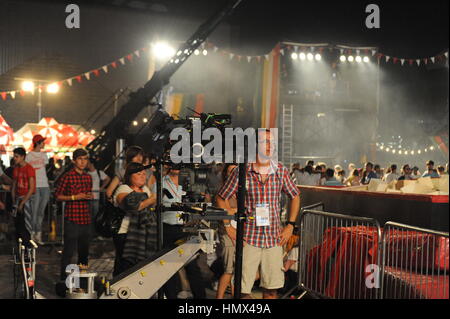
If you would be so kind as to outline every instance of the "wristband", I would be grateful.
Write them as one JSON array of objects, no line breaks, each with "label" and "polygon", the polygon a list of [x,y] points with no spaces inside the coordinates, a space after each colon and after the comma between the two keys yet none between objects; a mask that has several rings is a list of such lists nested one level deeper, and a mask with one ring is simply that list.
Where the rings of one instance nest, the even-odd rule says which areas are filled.
[{"label": "wristband", "polygon": [[286,224],[291,225],[295,228],[296,224],[296,222],[290,221]]},{"label": "wristband", "polygon": [[75,196],[73,195],[71,195],[72,202],[73,201],[75,200]]}]

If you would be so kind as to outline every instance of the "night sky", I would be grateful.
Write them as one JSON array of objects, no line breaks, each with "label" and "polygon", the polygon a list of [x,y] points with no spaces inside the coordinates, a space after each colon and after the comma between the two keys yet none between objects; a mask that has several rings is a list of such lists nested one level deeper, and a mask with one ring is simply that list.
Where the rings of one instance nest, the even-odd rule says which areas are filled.
[{"label": "night sky", "polygon": [[[435,1],[406,1],[402,0],[390,1],[277,1],[243,0],[228,21],[231,25],[238,28],[235,34],[235,45],[243,49],[265,52],[281,39],[302,42],[324,42],[345,44],[378,46],[387,54],[409,58],[432,56],[448,47],[448,31],[449,1],[445,0]],[[114,7],[139,12],[162,10],[161,14],[191,18],[206,19],[226,1],[196,0],[137,1],[117,0],[91,0],[78,2],[94,5]],[[365,20],[368,14],[365,9],[371,2],[380,6],[381,28],[377,30],[365,28]]]}]

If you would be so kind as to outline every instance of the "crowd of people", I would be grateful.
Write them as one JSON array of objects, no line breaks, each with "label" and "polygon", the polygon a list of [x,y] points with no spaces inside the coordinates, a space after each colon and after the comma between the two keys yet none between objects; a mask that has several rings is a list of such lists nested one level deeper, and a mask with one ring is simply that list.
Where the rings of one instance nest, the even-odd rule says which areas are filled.
[{"label": "crowd of people", "polygon": [[[12,202],[9,210],[13,212],[17,235],[26,240],[32,239],[42,244],[42,222],[52,187],[56,201],[64,204],[64,243],[60,272],[61,282],[66,279],[66,267],[71,264],[73,255],[77,252],[79,269],[89,269],[89,250],[92,240],[96,236],[94,224],[99,210],[107,203],[124,214],[119,227],[112,239],[115,251],[113,276],[116,276],[158,252],[157,239],[157,217],[154,208],[156,201],[156,181],[151,158],[138,146],[128,147],[125,153],[125,163],[111,178],[102,171],[98,170],[84,149],[76,149],[71,158],[56,163],[43,152],[45,138],[37,134],[33,139],[33,150],[27,153],[23,148],[15,148],[12,166],[4,171],[0,168],[1,184],[10,185]],[[366,163],[362,169],[350,163],[346,173],[339,164],[331,168],[324,163],[315,163],[310,159],[303,168],[296,162],[290,171],[280,163],[271,160],[270,154],[274,152],[274,139],[269,130],[258,134],[258,140],[262,140],[256,162],[247,165],[245,206],[248,219],[244,226],[244,239],[241,292],[244,298],[250,298],[255,282],[259,282],[264,298],[276,298],[280,291],[284,291],[295,284],[297,279],[298,241],[296,222],[300,206],[299,190],[296,185],[350,186],[365,185],[372,179],[381,179],[389,183],[394,180],[410,180],[428,176],[436,178],[448,173],[448,165],[434,168],[434,161],[428,161],[422,174],[417,167],[402,165],[400,173],[394,163],[385,170],[376,164]],[[223,299],[227,292],[234,294],[233,286],[236,238],[236,221],[223,220],[218,227],[220,242],[214,258],[201,253],[170,279],[163,287],[164,294],[168,299],[185,298],[206,298],[206,288],[216,282],[216,298]],[[222,208],[233,216],[237,210],[238,170],[235,165],[217,163],[210,170],[202,187],[202,196],[213,205]],[[181,202],[187,189],[182,182],[179,168],[164,166],[162,183],[163,191],[162,204],[166,206]],[[178,211],[166,211],[162,217],[163,227],[163,249],[170,249],[188,235],[183,230],[185,224]],[[285,224],[281,220],[281,213],[289,206]],[[288,196],[290,206],[282,200],[282,192]],[[0,211],[8,208],[0,201]],[[106,197],[101,202],[100,194],[104,192]],[[210,276],[205,274],[204,268],[209,269]]]},{"label": "crowd of people", "polygon": [[[16,235],[26,241],[30,239],[42,243],[42,220],[52,187],[56,201],[64,204],[64,243],[60,272],[60,281],[66,279],[66,267],[72,262],[72,258],[77,252],[78,258],[77,263],[81,270],[89,268],[89,250],[95,230],[93,226],[99,206],[98,198],[94,195],[97,190],[105,189],[106,200],[124,213],[120,228],[113,237],[115,252],[114,277],[157,252],[157,227],[154,207],[156,199],[156,186],[153,168],[149,170],[150,159],[139,146],[131,146],[126,150],[124,166],[111,178],[103,172],[97,170],[84,149],[75,150],[70,160],[55,163],[42,152],[45,138],[37,134],[33,139],[33,150],[27,153],[22,147],[13,150],[14,156],[10,177],[1,170],[2,184],[10,185],[13,201],[9,210],[15,212]],[[287,245],[296,246],[292,241],[299,204],[299,193],[286,167],[259,156],[258,161],[248,166],[247,214],[254,216],[245,225],[242,284],[243,297],[249,297],[255,281],[259,281],[266,298],[276,298],[278,289],[285,287],[284,261],[291,260],[286,265],[286,273],[292,273],[296,259],[283,248]],[[166,298],[206,298],[206,287],[217,289],[217,298],[224,298],[226,291],[233,295],[234,258],[236,241],[236,223],[225,219],[218,228],[221,241],[214,257],[202,253],[171,278],[163,287]],[[236,212],[237,170],[234,165],[218,163],[211,168],[207,175],[202,194],[206,200],[232,214]],[[175,202],[181,202],[186,190],[180,180],[180,169],[164,166],[162,185],[164,190],[163,205],[169,205]],[[163,214],[163,249],[172,247],[187,235],[183,231],[184,223],[179,217],[179,211],[170,211]],[[281,192],[287,193],[292,203],[287,225],[281,224],[280,217],[282,209]],[[269,131],[259,137],[270,145],[275,143]],[[8,208],[2,201],[0,209]],[[274,150],[268,149],[262,152],[269,152]]]},{"label": "crowd of people", "polygon": [[403,164],[399,172],[396,164],[392,164],[385,169],[378,164],[374,164],[370,162],[365,163],[364,168],[357,168],[355,164],[349,163],[347,173],[340,164],[333,167],[327,167],[326,163],[320,162],[315,165],[313,159],[306,162],[304,167],[301,167],[300,163],[293,163],[291,169],[291,176],[297,185],[316,186],[357,186],[369,184],[371,179],[379,179],[388,183],[397,180],[415,180],[421,177],[439,178],[443,175],[448,175],[448,163],[444,166],[439,164],[436,169],[434,161],[430,160],[425,163],[423,174],[416,165],[412,167],[408,164]]}]

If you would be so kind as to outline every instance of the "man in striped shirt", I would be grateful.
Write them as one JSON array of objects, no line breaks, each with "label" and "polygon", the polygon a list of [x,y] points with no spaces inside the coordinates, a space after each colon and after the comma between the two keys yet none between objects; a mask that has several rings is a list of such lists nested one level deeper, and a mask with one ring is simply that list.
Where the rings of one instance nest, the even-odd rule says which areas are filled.
[{"label": "man in striped shirt", "polygon": [[63,176],[59,182],[56,191],[57,200],[66,202],[64,212],[64,243],[63,254],[61,264],[61,280],[66,279],[66,267],[69,265],[76,248],[78,245],[78,264],[82,265],[87,268],[88,262],[90,238],[91,236],[90,229],[91,221],[90,200],[92,200],[92,178],[85,170],[89,161],[87,152],[82,149],[76,149],[73,154],[73,159],[74,167]]},{"label": "man in striped shirt", "polygon": [[[292,179],[287,168],[281,164],[270,159],[275,151],[275,140],[269,129],[258,133],[258,154],[255,162],[247,165],[246,184],[247,191],[245,201],[247,220],[244,226],[244,241],[242,277],[242,290],[243,298],[249,298],[259,266],[261,266],[261,286],[264,290],[263,297],[269,299],[275,299],[277,295],[277,289],[282,288],[284,284],[283,261],[283,245],[288,241],[292,234],[300,205],[299,192]],[[228,199],[236,193],[238,188],[238,169],[235,169],[230,176],[218,194],[217,201],[219,207],[226,209]],[[282,228],[280,218],[282,209],[281,204],[281,192],[286,193],[291,198],[290,212],[287,226]],[[233,241],[237,238],[235,229],[229,226],[228,221],[224,221],[227,233]]]}]

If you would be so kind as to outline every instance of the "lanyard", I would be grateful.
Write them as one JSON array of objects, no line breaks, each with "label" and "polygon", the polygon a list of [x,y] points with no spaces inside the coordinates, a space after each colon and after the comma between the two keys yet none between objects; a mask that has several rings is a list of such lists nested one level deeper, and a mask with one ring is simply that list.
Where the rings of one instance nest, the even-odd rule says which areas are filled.
[{"label": "lanyard", "polygon": [[[260,201],[261,204],[265,204],[265,187],[268,182],[269,182],[270,176],[272,174],[267,174],[267,177],[264,183],[262,181],[262,174],[259,173],[261,172],[254,172],[257,174],[258,190],[258,196],[261,200]],[[253,169],[254,171],[254,166]]]}]

